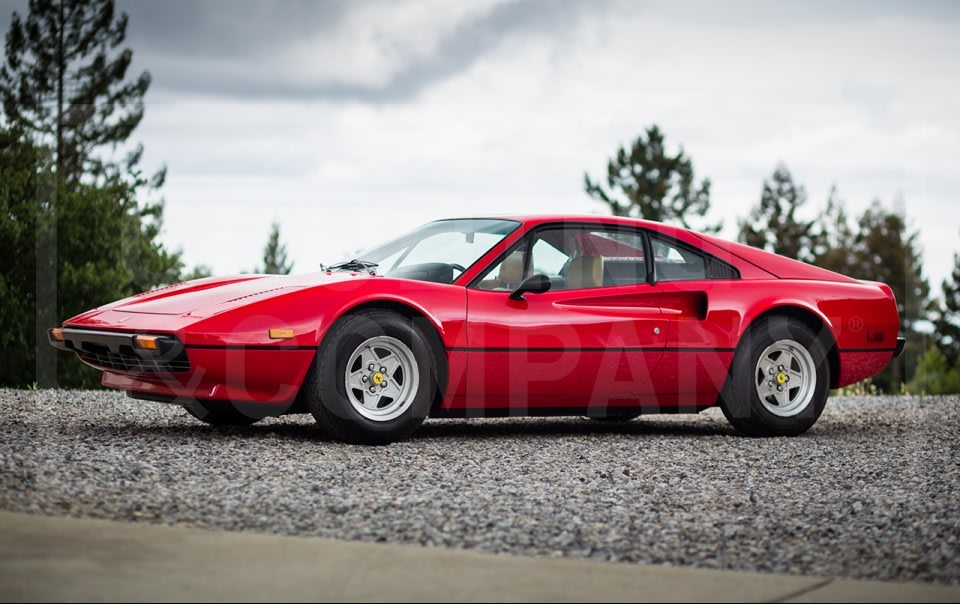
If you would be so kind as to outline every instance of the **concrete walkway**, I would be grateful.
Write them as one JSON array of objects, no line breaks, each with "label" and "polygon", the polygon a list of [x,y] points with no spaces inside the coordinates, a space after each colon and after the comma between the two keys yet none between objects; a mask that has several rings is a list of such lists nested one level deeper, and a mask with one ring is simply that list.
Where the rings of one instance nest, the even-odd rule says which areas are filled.
[{"label": "concrete walkway", "polygon": [[960,602],[960,589],[916,583],[885,583],[691,569],[488,555],[462,551],[177,528],[145,525],[0,513],[0,601],[158,601],[273,600],[296,601],[705,601],[909,601]]}]

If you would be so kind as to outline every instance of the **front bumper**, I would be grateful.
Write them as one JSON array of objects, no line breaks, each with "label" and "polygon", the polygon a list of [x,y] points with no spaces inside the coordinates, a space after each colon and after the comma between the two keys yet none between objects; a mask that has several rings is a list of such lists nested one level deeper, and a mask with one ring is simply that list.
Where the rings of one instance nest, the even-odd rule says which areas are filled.
[{"label": "front bumper", "polygon": [[173,335],[157,336],[157,351],[139,349],[134,344],[135,333],[93,330],[64,327],[60,332],[63,341],[58,341],[48,330],[49,343],[59,349],[76,353],[83,362],[103,371],[102,385],[154,400],[222,400],[274,404],[289,404],[294,400],[316,354],[314,347],[273,347],[232,345],[185,345]]},{"label": "front bumper", "polygon": [[102,331],[64,327],[60,331],[62,340],[55,339],[52,329],[48,330],[48,340],[51,345],[62,350],[75,352],[82,361],[98,369],[109,371],[120,371],[141,374],[166,374],[190,371],[190,363],[183,345],[175,336],[157,336],[155,350],[139,348],[134,343],[135,333]]},{"label": "front bumper", "polygon": [[897,343],[894,352],[893,358],[897,358],[902,355],[905,347],[906,342],[906,338],[900,335],[897,339]]}]

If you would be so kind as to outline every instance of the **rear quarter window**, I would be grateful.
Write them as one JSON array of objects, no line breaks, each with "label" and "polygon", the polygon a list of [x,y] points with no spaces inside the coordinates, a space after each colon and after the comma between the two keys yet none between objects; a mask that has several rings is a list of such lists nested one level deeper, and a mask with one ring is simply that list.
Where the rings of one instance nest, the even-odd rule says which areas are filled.
[{"label": "rear quarter window", "polygon": [[678,281],[705,280],[727,280],[740,278],[739,271],[734,267],[702,252],[690,246],[674,240],[655,235],[651,239],[651,244],[653,251],[656,280],[665,282]]}]

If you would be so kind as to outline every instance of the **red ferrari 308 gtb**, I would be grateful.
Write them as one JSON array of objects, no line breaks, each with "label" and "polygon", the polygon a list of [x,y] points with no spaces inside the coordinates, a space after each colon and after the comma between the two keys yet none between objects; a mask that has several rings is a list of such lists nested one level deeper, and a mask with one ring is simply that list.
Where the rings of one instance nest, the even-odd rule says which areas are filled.
[{"label": "red ferrari 308 gtb", "polygon": [[903,348],[896,300],[888,285],[857,280],[756,249],[659,223],[616,217],[540,216],[441,220],[313,274],[294,276],[247,275],[196,280],[150,291],[86,312],[49,331],[50,342],[103,372],[102,385],[125,390],[130,397],[182,405],[195,418],[213,425],[245,425],[271,415],[310,412],[330,437],[354,443],[383,444],[409,436],[428,417],[515,415],[585,415],[596,419],[627,420],[644,413],[696,412],[718,404],[737,430],[748,435],[798,435],[812,426],[823,410],[829,391],[879,373]]}]

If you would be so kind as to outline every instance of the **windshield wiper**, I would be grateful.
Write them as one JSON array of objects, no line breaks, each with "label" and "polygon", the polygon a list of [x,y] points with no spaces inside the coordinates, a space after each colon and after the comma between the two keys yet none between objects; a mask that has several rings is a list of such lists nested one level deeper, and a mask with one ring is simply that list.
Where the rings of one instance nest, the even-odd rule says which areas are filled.
[{"label": "windshield wiper", "polygon": [[350,270],[365,270],[372,275],[376,273],[376,269],[379,265],[378,263],[357,259],[353,259],[351,260],[331,265],[332,266],[326,267],[331,270],[339,270],[343,269]]}]

